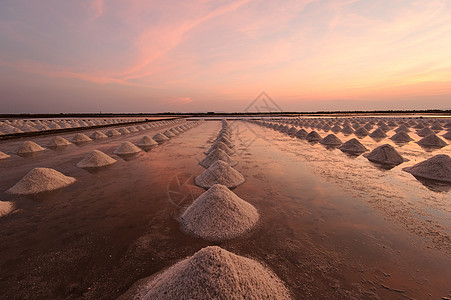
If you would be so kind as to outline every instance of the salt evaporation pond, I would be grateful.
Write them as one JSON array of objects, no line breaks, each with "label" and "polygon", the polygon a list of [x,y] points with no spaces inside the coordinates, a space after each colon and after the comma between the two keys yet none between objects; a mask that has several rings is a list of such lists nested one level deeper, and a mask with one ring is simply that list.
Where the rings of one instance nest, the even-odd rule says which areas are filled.
[{"label": "salt evaporation pond", "polygon": [[[370,152],[382,144],[391,144],[407,161],[389,170],[369,162],[365,157],[349,155],[336,148],[331,148],[248,122],[229,121],[232,133],[234,168],[247,179],[232,192],[256,208],[260,216],[257,227],[245,235],[221,242],[220,247],[232,253],[261,263],[278,277],[295,299],[391,299],[414,298],[421,299],[449,297],[449,279],[451,275],[450,228],[451,224],[450,191],[449,185],[420,181],[401,169],[412,166],[437,154],[451,155],[451,147],[425,149],[415,142],[399,145],[389,139],[400,125],[392,126],[389,119],[384,124],[390,126],[386,138],[378,141],[369,136],[358,139]],[[194,178],[206,170],[199,164],[222,128],[221,122],[207,121],[166,141],[147,152],[141,151],[131,160],[118,159],[114,152],[125,140],[135,144],[145,136],[151,137],[181,125],[166,124],[148,129],[72,145],[60,150],[47,149],[35,157],[22,157],[14,154],[24,140],[0,141],[0,151],[10,156],[0,161],[0,200],[14,204],[14,211],[0,218],[0,257],[2,298],[56,298],[113,299],[125,293],[138,281],[163,272],[184,259],[213,244],[207,240],[184,232],[177,219],[205,190],[194,185]],[[28,196],[13,195],[6,192],[32,169],[39,167],[51,168],[76,179],[75,183],[57,190]],[[95,149],[117,159],[116,163],[94,172],[76,166]],[[26,138],[40,145],[47,145],[56,135]],[[316,128],[298,127],[325,137],[332,132]],[[335,136],[344,143],[356,136],[337,131]],[[71,142],[76,132],[57,134]],[[409,137],[417,141],[421,139],[410,126]],[[321,128],[333,128],[336,124],[320,121]],[[343,129],[353,126],[352,122],[338,125]],[[95,130],[79,131],[89,137]],[[447,130],[436,133],[440,138]]]}]

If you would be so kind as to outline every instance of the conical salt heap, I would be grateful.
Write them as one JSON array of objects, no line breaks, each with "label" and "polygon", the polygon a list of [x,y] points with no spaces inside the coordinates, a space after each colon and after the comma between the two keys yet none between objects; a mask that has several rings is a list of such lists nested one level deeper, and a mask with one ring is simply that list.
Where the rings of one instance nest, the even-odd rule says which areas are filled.
[{"label": "conical salt heap", "polygon": [[304,138],[308,141],[312,142],[316,141],[320,141],[322,138],[316,131],[312,131]]},{"label": "conical salt heap", "polygon": [[383,130],[379,128],[376,129],[368,135],[371,137],[375,139],[381,139],[387,137],[386,133]]},{"label": "conical salt heap", "polygon": [[296,127],[291,127],[287,132],[288,135],[293,136],[295,135],[298,130]]},{"label": "conical salt heap", "polygon": [[0,151],[0,161],[1,159],[5,159],[9,157],[11,156],[5,153]]},{"label": "conical salt heap", "polygon": [[396,150],[394,147],[388,144],[384,144],[384,145],[379,146],[369,153],[364,155],[367,159],[373,162],[390,165],[397,165],[403,163],[405,160]]},{"label": "conical salt heap", "polygon": [[219,136],[216,140],[216,142],[222,142],[228,146],[229,148],[233,148],[234,146],[232,141],[226,137],[224,136]]},{"label": "conical salt heap", "polygon": [[71,144],[71,142],[70,142],[64,138],[59,136],[55,136],[46,146],[50,148],[55,147],[53,148],[58,147],[66,146]]},{"label": "conical salt heap", "polygon": [[15,185],[6,191],[12,194],[25,195],[38,193],[48,191],[50,191],[65,187],[75,182],[76,180],[75,178],[66,176],[63,174],[53,169],[47,168],[35,168],[28,173]]},{"label": "conical salt heap", "polygon": [[397,132],[395,133],[404,132],[410,132],[410,131],[406,125],[403,124],[401,125],[393,131]]},{"label": "conical salt heap", "polygon": [[107,138],[108,136],[103,133],[99,131],[95,131],[91,134],[90,138],[91,136],[91,139],[95,139],[94,140]]},{"label": "conical salt heap", "polygon": [[354,154],[360,154],[364,152],[368,151],[368,150],[364,145],[360,143],[360,141],[355,138],[351,139],[346,142],[339,147],[337,148],[344,152]]},{"label": "conical salt heap", "polygon": [[423,138],[416,143],[418,144],[425,147],[432,147],[441,148],[447,145],[448,144],[444,141],[434,133]]},{"label": "conical salt heap", "polygon": [[12,211],[14,210],[14,206],[13,203],[5,201],[0,201],[0,217],[2,217],[7,215]]},{"label": "conical salt heap", "polygon": [[119,129],[118,132],[120,132],[122,135],[130,133],[130,132],[127,128],[123,127]]},{"label": "conical salt heap", "polygon": [[167,130],[163,132],[163,136],[164,135],[169,138],[175,137],[176,135],[168,130]]},{"label": "conical salt heap", "polygon": [[204,239],[218,241],[238,237],[256,225],[259,219],[259,215],[255,207],[240,198],[231,191],[225,185],[215,184],[192,203],[181,216],[181,223],[185,230]]},{"label": "conical salt heap", "polygon": [[447,182],[451,182],[451,158],[447,155],[443,154],[439,154],[432,157],[426,160],[416,164],[414,166],[410,167],[403,168],[403,170],[410,173],[415,176],[424,178],[429,179]]},{"label": "conical salt heap", "polygon": [[104,153],[98,150],[95,150],[91,152],[83,159],[77,164],[77,167],[84,168],[94,168],[101,167],[113,164],[117,162],[116,160]]},{"label": "conical salt heap", "polygon": [[369,135],[369,134],[368,130],[364,127],[360,127],[353,133],[358,137],[363,137]]},{"label": "conical salt heap", "polygon": [[130,142],[129,141],[125,141],[112,153],[120,155],[134,154],[142,151],[141,150],[141,149]]},{"label": "conical salt heap", "polygon": [[118,130],[114,129],[112,129],[108,131],[107,130],[106,134],[108,137],[112,137],[121,135],[121,134]]},{"label": "conical salt heap", "polygon": [[355,131],[354,130],[350,125],[346,125],[342,128],[341,132],[345,134],[351,134]]},{"label": "conical salt heap", "polygon": [[46,149],[37,144],[31,141],[26,141],[17,149],[16,153],[19,154],[26,154],[30,153],[39,152],[44,150]]},{"label": "conical salt heap", "polygon": [[78,133],[73,137],[72,142],[77,143],[82,143],[87,142],[93,140],[87,136],[86,135],[81,133]]},{"label": "conical salt heap", "polygon": [[148,136],[143,136],[136,144],[137,146],[142,147],[146,147],[155,146],[159,144],[154,140]]},{"label": "conical salt heap", "polygon": [[451,140],[451,131],[447,131],[449,132],[447,132],[442,136],[446,139],[449,140]]},{"label": "conical salt heap", "polygon": [[326,137],[319,141],[319,143],[320,143],[327,146],[340,146],[342,143],[342,141],[337,137],[333,134],[330,134],[326,136]]},{"label": "conical salt heap", "polygon": [[431,129],[427,127],[425,128],[424,128],[418,131],[417,132],[416,134],[421,137],[425,137],[431,134],[435,134],[435,132]]},{"label": "conical salt heap", "polygon": [[157,133],[157,134],[153,136],[153,140],[154,140],[160,144],[168,140],[169,140],[169,138],[163,134],[161,133]]},{"label": "conical salt heap", "polygon": [[120,298],[125,299],[151,299],[155,300],[178,299],[194,299],[198,300],[217,299],[223,300],[228,299],[253,299],[284,300],[291,299],[290,293],[275,273],[255,260],[234,254],[217,246],[208,246],[200,250],[190,257],[184,259],[162,272],[150,277],[148,281],[140,285],[137,290],[133,289]]},{"label": "conical salt heap", "polygon": [[300,129],[300,130],[296,132],[295,136],[300,139],[304,139],[308,134],[306,130],[304,129]]},{"label": "conical salt heap", "polygon": [[226,186],[229,188],[233,188],[238,186],[245,182],[245,179],[241,173],[234,169],[227,163],[223,161],[219,160],[214,163],[207,169],[202,173],[199,176],[195,177],[195,183],[199,186],[203,188],[209,188],[215,184],[221,184]]},{"label": "conical salt heap", "polygon": [[211,151],[199,164],[205,168],[209,168],[212,164],[219,160],[223,161],[227,163],[231,166],[234,166],[238,164],[238,162],[229,157],[227,153],[224,151],[220,149],[216,149],[212,151]]},{"label": "conical salt heap", "polygon": [[215,141],[208,150],[204,152],[204,153],[208,155],[209,154],[214,150],[216,149],[220,149],[225,152],[229,155],[233,155],[234,153],[235,152],[226,145],[226,144],[221,141]]},{"label": "conical salt heap", "polygon": [[179,136],[181,132],[180,132],[174,128],[172,128],[168,130],[173,133],[173,134],[177,136],[178,134]]},{"label": "conical salt heap", "polygon": [[409,142],[413,140],[409,135],[407,132],[401,131],[389,138],[395,142],[401,143],[405,143]]}]

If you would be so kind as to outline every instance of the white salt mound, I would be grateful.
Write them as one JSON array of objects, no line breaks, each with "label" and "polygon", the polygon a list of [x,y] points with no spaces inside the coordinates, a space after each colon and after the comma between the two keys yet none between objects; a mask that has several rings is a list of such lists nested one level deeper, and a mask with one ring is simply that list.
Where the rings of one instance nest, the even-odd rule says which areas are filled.
[{"label": "white salt mound", "polygon": [[17,149],[16,153],[19,154],[25,154],[29,153],[38,152],[45,150],[46,149],[37,144],[31,141],[26,141]]},{"label": "white salt mound", "polygon": [[106,134],[109,137],[118,136],[122,134],[118,131],[119,130],[113,129],[111,130],[107,131]]},{"label": "white salt mound", "polygon": [[117,161],[111,157],[104,153],[98,150],[95,150],[91,152],[83,159],[77,164],[77,167],[84,168],[95,168],[110,165],[116,163]]},{"label": "white salt mound", "polygon": [[134,154],[140,152],[141,150],[140,148],[132,144],[131,142],[125,141],[112,153],[122,155],[130,154]]},{"label": "white salt mound", "polygon": [[127,129],[125,128],[120,128],[118,131],[122,134],[127,134],[131,132]]},{"label": "white salt mound", "polygon": [[192,203],[181,216],[181,221],[182,225],[187,231],[207,240],[221,240],[235,238],[249,230],[258,223],[259,215],[255,207],[240,198],[231,191],[225,185],[215,184]]},{"label": "white salt mound", "polygon": [[224,151],[220,149],[215,149],[206,156],[199,164],[205,168],[207,168],[217,161],[221,160],[227,163],[231,166],[234,166],[238,164],[238,162],[229,157],[229,155]]},{"label": "white salt mound", "polygon": [[397,165],[403,163],[405,160],[396,150],[394,147],[388,144],[384,144],[376,148],[372,151],[369,153],[364,155],[368,160],[379,163],[384,164],[393,165]]},{"label": "white salt mound", "polygon": [[163,132],[163,136],[164,135],[169,138],[175,137],[176,135],[168,130],[167,130]]},{"label": "white salt mound", "polygon": [[217,246],[209,246],[198,251],[192,256],[182,260],[164,271],[150,278],[140,289],[137,294],[129,297],[135,299],[152,299],[156,300],[171,299],[194,299],[198,300],[215,299],[225,300],[232,299],[291,299],[289,291],[275,273],[258,262],[252,259],[240,256],[225,250]]},{"label": "white salt mound", "polygon": [[243,175],[234,169],[227,163],[223,161],[219,160],[214,163],[207,169],[205,171],[195,178],[195,183],[199,186],[203,188],[209,188],[216,184],[221,184],[226,186],[229,188],[233,188],[245,182],[245,179]]},{"label": "white salt mound", "polygon": [[13,203],[5,201],[0,201],[0,217],[2,217],[9,214],[14,208],[14,207]]},{"label": "white salt mound", "polygon": [[440,181],[451,182],[451,158],[447,155],[443,154],[439,154],[434,156],[411,167],[407,167],[403,169],[403,170],[412,174],[412,175],[428,179],[436,180]]},{"label": "white salt mound", "polygon": [[72,143],[69,142],[69,141],[62,137],[58,136],[55,136],[47,145],[47,147],[57,147],[66,146]]},{"label": "white salt mound", "polygon": [[139,140],[136,144],[138,146],[144,147],[151,146],[155,146],[159,144],[154,140],[151,138],[147,136],[145,136]]},{"label": "white salt mound", "polygon": [[215,141],[208,150],[203,153],[207,154],[211,153],[213,150],[220,149],[225,152],[229,155],[233,155],[234,154],[234,150],[230,149],[226,144],[220,141]]},{"label": "white salt mound", "polygon": [[5,159],[9,157],[11,156],[7,154],[5,154],[5,153],[0,151],[0,159]]},{"label": "white salt mound", "polygon": [[87,136],[86,135],[81,133],[78,133],[73,137],[72,142],[77,143],[81,143],[91,141],[92,139]]},{"label": "white salt mound", "polygon": [[108,136],[103,133],[99,131],[95,131],[91,134],[90,138],[91,136],[91,139],[95,139],[94,140],[107,138]]},{"label": "white salt mound", "polygon": [[76,180],[75,178],[66,176],[63,174],[53,169],[47,168],[34,168],[21,179],[17,184],[10,188],[7,192],[14,194],[23,195],[33,194],[48,191],[50,191],[65,187],[75,182]]}]

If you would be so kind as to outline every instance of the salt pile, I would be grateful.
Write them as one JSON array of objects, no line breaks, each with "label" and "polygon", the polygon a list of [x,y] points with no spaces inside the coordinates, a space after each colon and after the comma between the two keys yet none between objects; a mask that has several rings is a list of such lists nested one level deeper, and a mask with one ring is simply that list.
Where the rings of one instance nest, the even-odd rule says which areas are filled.
[{"label": "salt pile", "polygon": [[347,125],[343,127],[341,131],[342,133],[347,134],[351,134],[355,131],[354,130],[351,126]]},{"label": "salt pile", "polygon": [[382,129],[378,128],[376,129],[368,135],[371,137],[377,139],[381,139],[387,137],[386,133],[382,130]]},{"label": "salt pile", "polygon": [[223,161],[219,160],[214,163],[207,169],[205,171],[195,178],[195,183],[199,186],[203,188],[209,188],[216,184],[221,184],[226,186],[229,188],[233,188],[245,182],[244,176],[230,166],[230,165]]},{"label": "salt pile", "polygon": [[82,143],[87,142],[93,140],[87,136],[86,135],[81,133],[78,133],[73,137],[72,142],[77,143]]},{"label": "salt pile", "polygon": [[415,176],[440,181],[451,182],[451,158],[447,155],[443,154],[439,154],[434,156],[411,167],[407,167],[402,170],[410,173]]},{"label": "salt pile", "polygon": [[95,131],[91,134],[90,138],[91,136],[91,139],[95,139],[94,140],[107,138],[108,136],[103,133],[99,131]]},{"label": "salt pile", "polygon": [[222,142],[230,148],[233,148],[234,146],[231,140],[224,136],[221,136],[216,139],[217,142]]},{"label": "salt pile", "polygon": [[219,184],[215,184],[192,203],[181,216],[181,221],[182,225],[187,231],[207,240],[221,240],[235,238],[249,230],[258,223],[259,215],[255,207],[240,198],[231,191],[225,186]]},{"label": "salt pile", "polygon": [[46,149],[37,144],[31,141],[26,141],[17,149],[16,153],[19,154],[24,154],[38,152],[45,150]]},{"label": "salt pile", "polygon": [[122,135],[130,133],[130,131],[125,128],[121,128],[117,131],[120,131],[118,132],[122,134]]},{"label": "salt pile", "polygon": [[72,144],[69,141],[62,137],[58,136],[55,136],[47,145],[47,147],[51,148],[54,147],[59,147],[66,146]]},{"label": "salt pile", "polygon": [[14,207],[13,203],[5,201],[0,201],[0,217],[2,217],[9,214],[14,208]]},{"label": "salt pile", "polygon": [[136,144],[138,146],[142,147],[146,147],[155,146],[159,144],[154,140],[151,138],[147,136],[143,136]]},{"label": "salt pile", "polygon": [[368,149],[355,138],[349,140],[340,146],[339,148],[341,151],[353,154],[359,154],[368,151]]},{"label": "salt pile", "polygon": [[157,134],[153,136],[153,140],[154,140],[160,144],[170,139],[161,133],[157,133]]},{"label": "salt pile", "polygon": [[121,133],[115,129],[114,129],[107,131],[106,134],[108,137],[118,136],[122,134]]},{"label": "salt pile", "polygon": [[111,157],[102,152],[98,150],[95,150],[91,152],[83,159],[77,164],[77,167],[84,168],[95,168],[109,165],[113,164],[117,161]]},{"label": "salt pile", "polygon": [[451,140],[451,131],[449,131],[443,135],[444,138],[450,140]]},{"label": "salt pile", "polygon": [[5,154],[5,153],[0,151],[0,159],[5,159],[9,157],[11,156],[7,154]]},{"label": "salt pile", "polygon": [[342,141],[337,137],[333,134],[330,134],[318,142],[324,145],[331,146],[338,146],[342,144]]},{"label": "salt pile", "polygon": [[436,147],[440,148],[445,146],[448,144],[440,138],[434,133],[431,134],[423,138],[416,143],[418,144],[425,147]]},{"label": "salt pile", "polygon": [[401,143],[405,143],[409,142],[413,140],[409,135],[407,132],[401,131],[389,138],[395,142]]},{"label": "salt pile", "polygon": [[417,132],[416,134],[421,137],[425,137],[431,134],[435,134],[435,132],[429,128],[427,127],[418,131]]},{"label": "salt pile", "polygon": [[53,169],[47,168],[34,168],[21,179],[17,184],[6,191],[13,194],[24,195],[32,194],[59,189],[67,186],[75,182],[77,180],[75,178],[66,176],[63,174]]},{"label": "salt pile", "polygon": [[369,153],[364,155],[367,159],[373,162],[390,165],[397,165],[403,163],[405,160],[396,150],[394,147],[388,144],[384,144],[376,148],[372,151]]},{"label": "salt pile", "polygon": [[304,139],[308,134],[306,130],[304,129],[300,129],[300,130],[296,132],[295,136],[300,139]]},{"label": "salt pile", "polygon": [[134,154],[137,153],[141,151],[141,149],[131,143],[132,142],[125,141],[112,153],[120,155]]},{"label": "salt pile", "polygon": [[217,161],[221,160],[227,163],[231,166],[234,166],[238,164],[238,162],[229,157],[229,155],[224,151],[220,149],[216,149],[212,151],[211,151],[199,164],[205,168],[207,168]]},{"label": "salt pile", "polygon": [[227,146],[227,145],[220,141],[216,141],[218,142],[213,143],[211,147],[206,151],[204,153],[208,155],[210,153],[214,150],[219,149],[220,149],[225,152],[229,155],[233,155],[234,153],[234,151]]},{"label": "salt pile", "polygon": [[312,142],[321,140],[322,138],[316,131],[312,131],[304,138],[308,141]]},{"label": "salt pile", "polygon": [[289,291],[275,273],[255,260],[234,254],[217,246],[208,246],[200,250],[190,257],[184,259],[162,272],[150,277],[148,281],[140,286],[137,293],[122,297],[126,299],[153,299],[157,300],[170,299],[270,299],[291,299]]},{"label": "salt pile", "polygon": [[369,135],[369,133],[365,127],[360,127],[353,133],[358,137],[363,137]]},{"label": "salt pile", "polygon": [[408,132],[410,131],[406,125],[403,124],[401,125],[393,131],[397,132],[395,133],[404,132]]},{"label": "salt pile", "polygon": [[163,136],[164,135],[169,138],[175,137],[176,135],[168,130],[167,130],[163,132]]}]

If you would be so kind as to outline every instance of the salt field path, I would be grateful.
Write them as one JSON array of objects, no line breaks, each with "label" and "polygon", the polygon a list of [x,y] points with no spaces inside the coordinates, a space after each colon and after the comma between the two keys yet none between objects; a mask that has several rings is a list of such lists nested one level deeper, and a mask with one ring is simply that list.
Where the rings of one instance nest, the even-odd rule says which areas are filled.
[{"label": "salt field path", "polygon": [[[171,125],[90,142],[80,146],[72,145],[60,150],[46,150],[37,156],[24,158],[15,155],[0,162],[0,200],[14,202],[16,211],[0,219],[0,288],[3,298],[55,298],[114,299],[128,290],[135,282],[165,269],[205,247],[215,245],[241,256],[252,258],[265,264],[285,283],[295,299],[437,299],[450,296],[449,281],[451,270],[450,228],[451,224],[450,191],[433,185],[426,186],[401,169],[440,153],[450,154],[450,146],[427,153],[415,142],[396,149],[410,161],[388,170],[380,168],[361,156],[351,157],[336,149],[328,149],[320,144],[312,144],[255,124],[229,121],[233,133],[236,168],[247,181],[232,191],[256,208],[261,216],[258,226],[241,237],[214,244],[183,232],[178,221],[180,215],[204,190],[194,185],[193,178],[205,170],[199,163],[221,129],[221,122],[207,121],[149,150],[126,160],[112,153],[124,141],[136,142],[145,135],[153,136],[177,125]],[[38,195],[19,197],[4,193],[34,167],[51,167],[78,180],[64,189]],[[99,150],[116,159],[117,163],[94,172],[79,168],[75,165],[92,150]],[[383,143],[395,144],[387,138],[378,143],[368,136],[360,140],[370,151]],[[0,150],[9,153],[24,141],[0,141]],[[29,139],[41,145],[46,145],[52,136]],[[337,133],[337,137],[344,142],[353,137]],[[69,140],[75,133],[61,136]],[[319,130],[322,137],[328,135]]]}]

